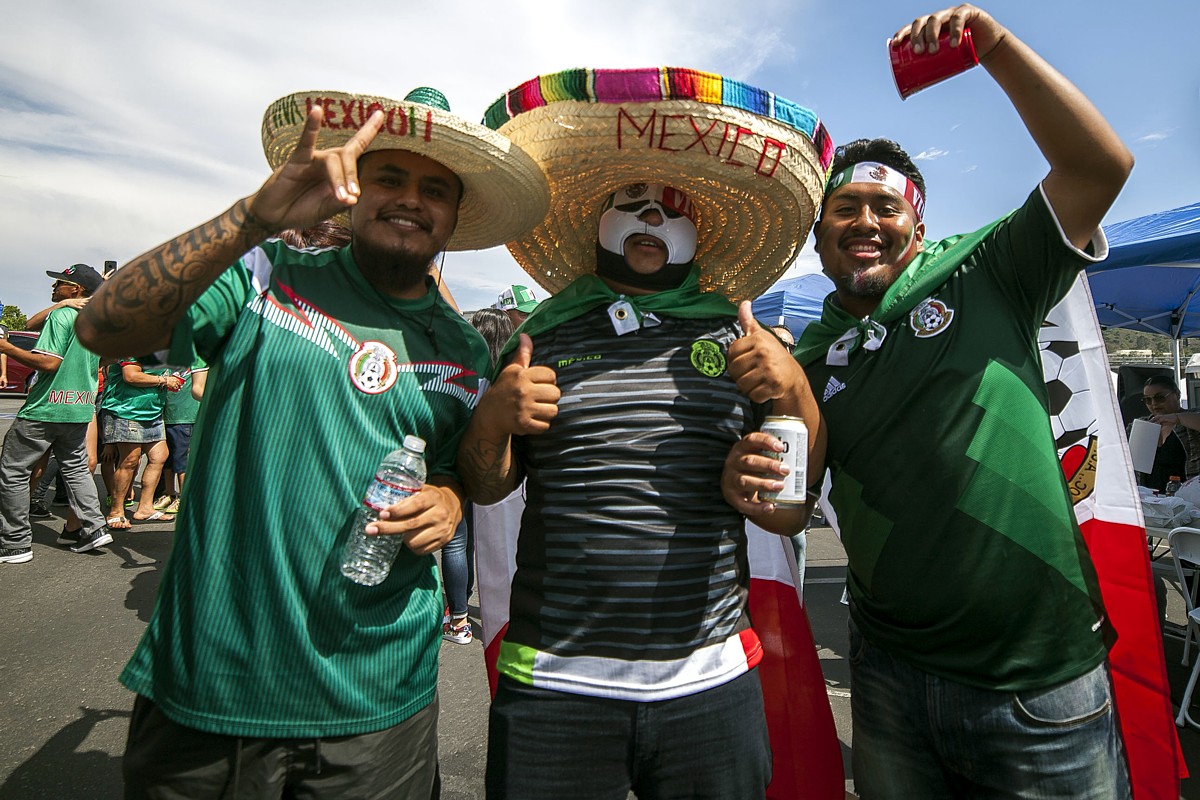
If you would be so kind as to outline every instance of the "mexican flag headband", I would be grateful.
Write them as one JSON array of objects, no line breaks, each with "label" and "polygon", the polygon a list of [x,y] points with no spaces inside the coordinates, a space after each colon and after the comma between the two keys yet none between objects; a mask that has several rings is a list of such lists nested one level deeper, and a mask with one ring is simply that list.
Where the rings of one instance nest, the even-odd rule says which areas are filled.
[{"label": "mexican flag headband", "polygon": [[858,162],[831,176],[826,186],[824,195],[826,199],[837,189],[844,185],[852,183],[872,183],[884,185],[893,189],[911,205],[918,220],[923,217],[925,201],[923,195],[916,185],[906,176],[897,170],[876,162]]}]

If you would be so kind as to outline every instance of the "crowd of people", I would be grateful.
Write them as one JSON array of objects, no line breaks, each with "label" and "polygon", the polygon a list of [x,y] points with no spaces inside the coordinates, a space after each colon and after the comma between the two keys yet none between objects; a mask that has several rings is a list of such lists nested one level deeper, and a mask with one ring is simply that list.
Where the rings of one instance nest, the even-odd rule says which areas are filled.
[{"label": "crowd of people", "polygon": [[[81,554],[112,543],[112,531],[130,529],[125,506],[132,508],[133,521],[168,520],[177,510],[176,491],[160,482],[169,451],[164,420],[164,409],[181,407],[168,399],[192,384],[192,374],[202,375],[205,368],[144,372],[136,359],[103,359],[77,343],[74,333],[74,319],[106,277],[86,264],[74,264],[58,272],[50,271],[52,305],[28,318],[24,329],[40,333],[30,352],[17,351],[13,355],[38,371],[0,454],[0,468],[3,472],[5,538],[0,550],[0,563],[24,563],[32,559],[32,520],[52,517],[46,497],[53,486],[53,504],[68,506],[58,542]],[[176,425],[174,461],[182,475],[195,407],[188,407]],[[131,491],[144,455],[147,463],[142,471],[140,498],[133,499]],[[107,495],[101,503],[93,477],[99,464]],[[198,406],[198,397],[187,399]]]},{"label": "crowd of people", "polygon": [[[52,452],[71,502],[63,537],[77,553],[103,546],[137,521],[175,517],[175,542],[152,619],[119,680],[136,694],[123,765],[127,797],[308,796],[437,797],[438,642],[470,643],[472,508],[524,492],[507,628],[494,654],[499,680],[489,713],[488,798],[765,797],[775,761],[758,673],[764,647],[748,611],[747,522],[784,537],[803,533],[826,475],[848,558],[855,788],[863,798],[1132,796],[1113,700],[1103,606],[1046,427],[1036,330],[1085,265],[1107,255],[1100,221],[1127,179],[1133,158],[1100,113],[1073,85],[985,11],[965,5],[923,16],[894,34],[919,54],[971,31],[980,62],[1017,111],[1050,168],[1021,208],[968,235],[926,238],[924,177],[903,148],[882,137],[835,147],[814,114],[779,97],[763,108],[736,99],[768,94],[727,80],[728,92],[694,91],[686,71],[577,71],[535,77],[519,103],[502,98],[478,125],[452,113],[442,93],[424,86],[401,99],[305,91],[278,99],[264,114],[263,142],[272,175],[219,216],[135,258],[106,281],[82,264],[55,274],[55,302],[32,354],[0,346],[41,373],[0,454],[1,562],[30,561],[30,484],[40,459]],[[366,533],[404,541],[387,579],[369,588],[343,579],[338,561],[376,467],[409,434],[425,440],[428,478],[420,490],[381,511]],[[810,233],[835,291],[800,339],[755,321],[748,302],[783,272]],[[467,322],[442,279],[438,255],[503,244],[550,297],[515,284]],[[758,431],[766,416],[795,417],[807,432],[802,497],[767,501],[789,473],[780,440]],[[695,147],[665,147],[672,123],[725,131],[728,138]],[[1146,395],[1158,422],[1190,428],[1182,413]],[[92,474],[99,459],[110,501],[102,513]],[[614,148],[613,131],[659,144]],[[141,492],[129,496],[142,457]],[[1031,466],[1014,478],[1010,457]]]}]

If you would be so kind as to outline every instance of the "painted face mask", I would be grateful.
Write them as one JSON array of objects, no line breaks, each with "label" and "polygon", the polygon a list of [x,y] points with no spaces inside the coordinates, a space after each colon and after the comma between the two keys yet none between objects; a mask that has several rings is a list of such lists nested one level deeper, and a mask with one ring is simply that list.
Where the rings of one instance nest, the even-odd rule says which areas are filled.
[{"label": "painted face mask", "polygon": [[[616,192],[605,202],[599,225],[599,241],[602,248],[616,255],[623,255],[625,242],[634,234],[647,234],[662,240],[667,248],[667,264],[685,264],[691,262],[695,256],[697,237],[693,206],[690,198],[678,190],[656,183],[630,184]],[[650,209],[657,209],[662,216],[663,224],[656,226],[650,225],[637,218]]]}]

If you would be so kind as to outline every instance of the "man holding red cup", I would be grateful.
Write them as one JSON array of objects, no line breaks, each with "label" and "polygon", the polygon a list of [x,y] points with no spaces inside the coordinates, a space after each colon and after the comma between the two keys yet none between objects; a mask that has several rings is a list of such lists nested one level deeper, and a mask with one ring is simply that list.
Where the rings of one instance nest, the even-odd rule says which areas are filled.
[{"label": "man holding red cup", "polygon": [[[919,55],[946,45],[957,48],[969,26],[980,63],[1005,91],[1051,168],[1021,208],[971,234],[934,241],[924,236],[924,180],[908,155],[889,139],[860,140],[838,149],[814,233],[824,271],[836,285],[820,320],[807,328],[794,353],[821,403],[832,482],[831,497],[849,561],[854,778],[861,798],[958,797],[1130,797],[1129,777],[1114,710],[1106,647],[1107,626],[1098,587],[1057,463],[1038,353],[1037,330],[1086,265],[1108,255],[1100,222],[1127,179],[1134,159],[1101,114],[1080,91],[986,12],[966,4],[919,18],[892,37]],[[762,434],[748,434],[731,452],[722,484],[727,502],[765,527],[778,512],[755,495],[781,486],[778,463],[762,457]]]}]

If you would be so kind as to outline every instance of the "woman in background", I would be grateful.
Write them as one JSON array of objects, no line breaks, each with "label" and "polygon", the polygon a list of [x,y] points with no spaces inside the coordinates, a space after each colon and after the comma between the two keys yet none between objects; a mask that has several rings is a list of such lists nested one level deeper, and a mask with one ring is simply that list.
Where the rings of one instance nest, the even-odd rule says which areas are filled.
[{"label": "woman in background", "polygon": [[[472,506],[469,502],[465,505],[463,518],[452,539],[442,550],[442,566],[446,600],[446,612],[443,622],[443,639],[459,644],[469,644],[473,638],[471,624],[468,618],[468,599],[472,591],[474,576],[474,539]],[[493,370],[503,346],[514,331],[513,323],[505,312],[494,308],[485,308],[475,312],[470,321],[486,340]]]},{"label": "woman in background", "polygon": [[1148,473],[1137,473],[1139,485],[1163,492],[1167,481],[1174,475],[1182,481],[1200,474],[1200,413],[1184,411],[1181,406],[1181,393],[1176,383],[1169,376],[1159,375],[1148,378],[1143,387],[1143,401],[1151,415],[1145,419],[1161,426],[1152,471]]}]

